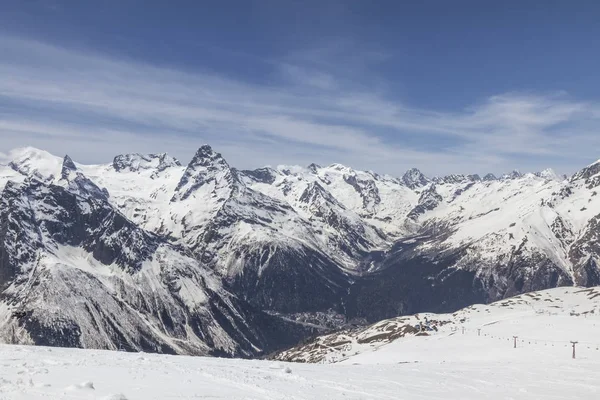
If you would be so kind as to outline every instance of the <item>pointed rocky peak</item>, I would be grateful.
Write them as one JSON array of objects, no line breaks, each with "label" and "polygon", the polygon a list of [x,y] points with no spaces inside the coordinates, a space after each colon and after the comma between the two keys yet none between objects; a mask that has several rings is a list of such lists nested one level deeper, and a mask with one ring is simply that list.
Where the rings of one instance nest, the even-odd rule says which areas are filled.
[{"label": "pointed rocky peak", "polygon": [[467,176],[468,179],[473,182],[478,182],[482,180],[482,178],[477,174],[471,174]]},{"label": "pointed rocky peak", "polygon": [[410,168],[402,177],[402,182],[409,188],[413,189],[427,185],[429,183],[429,179],[416,168]]},{"label": "pointed rocky peak", "polygon": [[78,169],[77,168],[72,159],[67,155],[65,155],[62,166],[61,175],[62,179],[67,179],[69,174],[76,171]]},{"label": "pointed rocky peak", "polygon": [[322,168],[320,165],[313,163],[311,163],[311,164],[307,166],[307,168],[311,173],[315,174],[319,171],[318,170]]},{"label": "pointed rocky peak", "polygon": [[202,145],[197,151],[192,159],[188,165],[188,169],[191,168],[201,166],[199,167],[214,168],[229,168],[228,164],[225,160],[220,153],[214,151],[211,146],[207,145]]},{"label": "pointed rocky peak", "polygon": [[109,191],[105,188],[101,188],[81,172],[77,170],[77,168],[69,156],[65,156],[61,173],[61,179],[54,183],[62,187],[63,187],[70,192],[82,197],[106,200],[109,196]]},{"label": "pointed rocky peak", "polygon": [[482,180],[486,182],[492,181],[496,181],[498,179],[493,173],[489,173],[485,175]]},{"label": "pointed rocky peak", "polygon": [[77,169],[76,165],[70,157],[71,156],[66,155],[65,156],[63,159],[63,165],[62,169],[65,170],[65,169],[68,170],[73,171]]},{"label": "pointed rocky peak", "polygon": [[176,159],[166,153],[154,154],[148,154],[132,153],[130,154],[125,154],[116,156],[113,161],[113,168],[118,172],[136,172],[144,170],[155,170],[159,172],[163,171],[168,168],[171,167],[181,166],[181,163]]},{"label": "pointed rocky peak", "polygon": [[67,154],[63,160],[61,172],[61,178],[53,183],[64,188],[70,192],[82,197],[89,198],[101,199],[105,200],[110,196],[106,188],[100,188],[90,179],[77,169],[77,167],[71,158]]},{"label": "pointed rocky peak", "polygon": [[202,145],[198,150],[188,165],[182,176],[171,201],[184,200],[197,190],[205,185],[210,184],[214,193],[222,197],[228,197],[236,187],[244,185],[239,178],[236,170],[232,169],[220,153],[215,152],[209,145]]}]

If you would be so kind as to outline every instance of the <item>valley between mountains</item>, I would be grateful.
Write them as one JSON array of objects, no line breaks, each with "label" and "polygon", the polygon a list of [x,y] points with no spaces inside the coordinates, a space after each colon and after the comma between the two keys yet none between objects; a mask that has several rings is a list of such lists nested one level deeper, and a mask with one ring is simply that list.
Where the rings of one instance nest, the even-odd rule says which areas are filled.
[{"label": "valley between mountains", "polygon": [[0,167],[0,341],[7,343],[199,355],[258,357],[293,346],[304,339],[348,327],[421,312],[448,313],[476,303],[489,303],[527,292],[563,286],[600,286],[600,161],[585,167],[571,177],[559,177],[550,170],[523,174],[516,171],[502,176],[455,175],[428,178],[414,168],[399,178],[355,169],[340,164],[266,167],[255,170],[238,170],[209,146],[201,146],[187,166],[167,154],[122,154],[106,165],[86,165],[33,148],[15,149]]}]

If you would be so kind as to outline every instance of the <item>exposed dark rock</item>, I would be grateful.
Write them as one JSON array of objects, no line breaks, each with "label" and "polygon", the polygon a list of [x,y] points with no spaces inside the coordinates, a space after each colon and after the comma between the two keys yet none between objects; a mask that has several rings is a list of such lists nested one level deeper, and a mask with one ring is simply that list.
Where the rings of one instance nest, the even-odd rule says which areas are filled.
[{"label": "exposed dark rock", "polygon": [[261,168],[253,170],[245,170],[240,172],[249,177],[257,182],[268,184],[273,184],[276,179],[276,173],[270,168]]},{"label": "exposed dark rock", "polygon": [[120,155],[115,157],[112,164],[114,169],[119,172],[122,171],[136,172],[141,170],[154,169],[158,172],[162,172],[168,168],[177,166],[181,166],[181,162],[165,153],[157,154],[149,154],[145,155],[137,153]]},{"label": "exposed dark rock", "polygon": [[433,184],[422,192],[419,199],[418,204],[408,213],[407,217],[411,219],[416,220],[420,215],[424,214],[427,210],[432,210],[437,207],[442,200],[442,197],[437,193],[436,188],[434,184]]},{"label": "exposed dark rock", "polygon": [[414,189],[427,185],[430,181],[416,168],[412,168],[405,173],[401,179],[404,184],[409,188]]}]

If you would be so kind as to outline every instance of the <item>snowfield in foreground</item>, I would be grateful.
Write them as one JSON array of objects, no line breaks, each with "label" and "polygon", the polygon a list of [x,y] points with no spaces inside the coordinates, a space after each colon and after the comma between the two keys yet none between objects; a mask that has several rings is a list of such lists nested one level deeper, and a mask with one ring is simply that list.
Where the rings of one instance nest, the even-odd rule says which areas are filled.
[{"label": "snowfield in foreground", "polygon": [[[456,322],[447,324],[430,336],[407,336],[383,345],[375,343],[353,348],[354,353],[333,364],[305,364],[265,361],[255,361],[86,350],[0,345],[0,399],[103,399],[108,400],[197,399],[441,399],[596,399],[600,394],[600,382],[597,378],[600,371],[600,289],[559,288],[508,299],[491,306],[473,306],[454,314],[440,315],[438,319],[454,317]],[[572,359],[571,340],[578,340],[576,359]],[[520,336],[515,350],[513,335]]]}]

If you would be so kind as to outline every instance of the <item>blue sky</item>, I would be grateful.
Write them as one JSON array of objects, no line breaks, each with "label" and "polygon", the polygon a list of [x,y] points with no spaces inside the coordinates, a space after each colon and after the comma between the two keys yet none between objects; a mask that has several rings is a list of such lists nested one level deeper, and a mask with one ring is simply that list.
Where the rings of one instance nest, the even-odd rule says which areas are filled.
[{"label": "blue sky", "polygon": [[284,163],[339,163],[396,175],[415,165],[428,174],[504,172],[516,168],[529,172],[549,167],[566,174],[600,158],[600,58],[597,41],[600,36],[600,3],[593,1],[336,1],[132,1],[88,1],[0,0],[0,154],[28,144],[60,155],[68,153],[79,162],[109,162],[115,154],[127,152],[169,152],[186,163],[200,144],[208,143],[224,154],[233,166],[247,168]]}]

